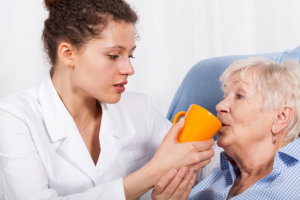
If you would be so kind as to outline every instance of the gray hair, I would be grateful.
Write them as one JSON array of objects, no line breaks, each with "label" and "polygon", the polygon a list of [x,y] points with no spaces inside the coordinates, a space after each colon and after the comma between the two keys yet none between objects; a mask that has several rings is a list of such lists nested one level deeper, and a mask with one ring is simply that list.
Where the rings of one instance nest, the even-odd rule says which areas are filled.
[{"label": "gray hair", "polygon": [[227,81],[229,77],[236,73],[240,74],[242,80],[245,80],[245,74],[250,71],[252,76],[253,83],[255,84],[257,91],[262,91],[264,100],[264,105],[263,105],[265,109],[279,109],[281,106],[286,105],[291,106],[294,110],[294,115],[288,126],[285,130],[290,130],[286,136],[285,141],[293,141],[299,137],[300,129],[300,63],[291,60],[287,60],[281,63],[282,64],[275,63],[266,59],[257,57],[253,57],[251,58],[238,60],[231,64],[223,73],[220,78],[223,85]]}]

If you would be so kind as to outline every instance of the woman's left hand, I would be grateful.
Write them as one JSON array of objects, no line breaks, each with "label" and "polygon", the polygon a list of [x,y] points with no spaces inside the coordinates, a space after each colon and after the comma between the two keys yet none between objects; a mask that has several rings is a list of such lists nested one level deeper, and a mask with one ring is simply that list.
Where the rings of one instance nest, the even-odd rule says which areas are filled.
[{"label": "woman's left hand", "polygon": [[160,179],[156,185],[155,185],[151,196],[153,200],[186,200],[190,192],[190,191],[194,184],[196,179],[196,175],[193,169],[190,169],[186,167],[183,167],[178,170],[174,169],[171,170]]}]

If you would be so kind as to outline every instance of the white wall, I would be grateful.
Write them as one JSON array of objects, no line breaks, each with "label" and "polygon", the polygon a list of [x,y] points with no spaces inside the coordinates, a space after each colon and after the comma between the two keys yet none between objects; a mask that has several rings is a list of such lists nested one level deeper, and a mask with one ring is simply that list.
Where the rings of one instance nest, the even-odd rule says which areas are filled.
[{"label": "white wall", "polygon": [[300,0],[294,0],[187,0],[128,0],[136,9],[140,18],[137,28],[141,38],[137,43],[136,57],[135,61],[136,75],[131,78],[130,88],[134,90],[143,92],[152,97],[155,106],[165,115],[175,92],[184,76],[191,66],[200,60],[206,58],[218,56],[240,54],[261,53],[279,51],[294,48],[300,44],[300,26],[298,25],[300,20]]},{"label": "white wall", "polygon": [[[128,89],[144,93],[151,97],[156,108],[165,115],[174,94],[182,79],[191,66],[201,59],[218,56],[236,54],[269,52],[290,49],[300,45],[300,28],[299,24],[300,14],[300,1],[295,0],[172,0],[127,0],[137,12],[140,18],[137,28],[140,38],[137,42],[134,64],[136,72],[134,76],[130,78]],[[20,90],[37,84],[47,71],[49,66],[41,44],[41,34],[44,20],[47,15],[41,0],[12,0],[3,1],[0,10],[1,35],[0,40],[0,98]]]},{"label": "white wall", "polygon": [[41,39],[41,35],[44,18],[46,17],[46,11],[43,9],[41,1],[33,0],[11,0],[7,1],[2,1],[0,9],[0,24],[1,28],[0,47],[0,98],[9,94],[31,86],[37,84],[42,76],[47,71],[47,60],[42,52]]}]

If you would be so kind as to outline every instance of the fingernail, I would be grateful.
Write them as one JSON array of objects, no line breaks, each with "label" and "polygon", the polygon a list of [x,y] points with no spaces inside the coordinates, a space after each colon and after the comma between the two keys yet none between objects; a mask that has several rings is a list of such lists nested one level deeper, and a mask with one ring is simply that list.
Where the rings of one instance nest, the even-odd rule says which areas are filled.
[{"label": "fingernail", "polygon": [[184,167],[180,169],[179,172],[179,173],[184,174],[187,172],[188,168],[186,167]]},{"label": "fingernail", "polygon": [[179,121],[179,123],[183,123],[184,121],[184,117],[181,117]]},{"label": "fingernail", "polygon": [[168,177],[170,178],[174,177],[177,171],[176,169],[171,169],[168,173]]}]

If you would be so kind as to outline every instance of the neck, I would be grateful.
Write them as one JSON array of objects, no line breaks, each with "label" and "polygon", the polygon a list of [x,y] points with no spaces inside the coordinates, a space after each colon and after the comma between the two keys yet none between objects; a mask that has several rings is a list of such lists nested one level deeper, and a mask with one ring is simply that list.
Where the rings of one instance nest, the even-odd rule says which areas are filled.
[{"label": "neck", "polygon": [[84,128],[92,119],[96,119],[101,114],[101,107],[96,99],[89,97],[85,94],[81,90],[76,88],[72,85],[71,78],[70,74],[66,76],[61,73],[53,73],[52,80],[53,84],[56,90],[62,101],[73,118],[79,130]]},{"label": "neck", "polygon": [[284,146],[283,137],[278,137],[277,142],[273,143],[271,138],[266,137],[263,141],[255,142],[248,142],[246,149],[244,144],[242,145],[237,145],[226,147],[224,147],[225,152],[235,161],[241,172],[248,174],[256,174],[256,175],[260,174],[264,174],[273,170],[273,163],[275,156],[276,152]]},{"label": "neck", "polygon": [[280,141],[274,144],[270,138],[269,142],[265,142],[257,143],[253,145],[249,144],[246,149],[244,146],[239,148],[237,147],[233,148],[233,147],[224,148],[226,153],[235,161],[237,165],[240,170],[240,174],[237,177],[229,193],[228,198],[238,195],[246,190],[255,183],[272,172],[275,155],[276,153],[282,146]]}]

